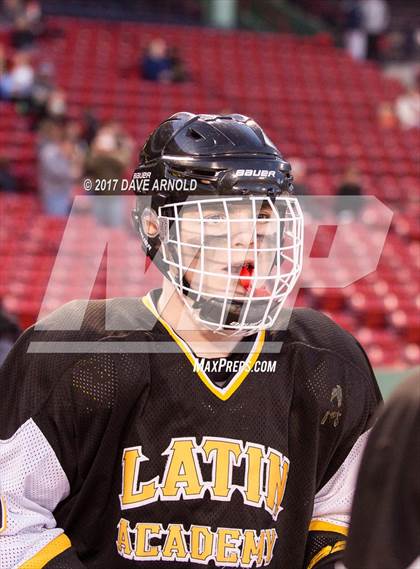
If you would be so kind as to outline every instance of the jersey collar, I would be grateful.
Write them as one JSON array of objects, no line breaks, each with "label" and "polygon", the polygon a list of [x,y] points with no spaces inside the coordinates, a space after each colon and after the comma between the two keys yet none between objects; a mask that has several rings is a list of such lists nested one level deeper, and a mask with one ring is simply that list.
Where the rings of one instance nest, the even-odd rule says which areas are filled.
[{"label": "jersey collar", "polygon": [[204,371],[199,366],[200,357],[198,359],[189,346],[159,314],[150,293],[141,299],[146,307],[162,325],[184,353],[190,362],[199,377],[206,387],[217,397],[223,401],[227,400],[233,395],[248,376],[259,357],[264,343],[265,335],[264,329],[258,333],[251,350],[244,362],[243,369],[238,371],[232,378],[227,386],[223,387],[219,387],[213,383]]}]

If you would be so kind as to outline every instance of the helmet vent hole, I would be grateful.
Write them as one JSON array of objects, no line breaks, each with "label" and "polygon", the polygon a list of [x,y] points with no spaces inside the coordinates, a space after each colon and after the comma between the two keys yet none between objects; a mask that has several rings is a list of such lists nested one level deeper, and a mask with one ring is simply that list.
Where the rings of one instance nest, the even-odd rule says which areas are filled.
[{"label": "helmet vent hole", "polygon": [[191,127],[188,131],[188,135],[192,138],[197,141],[202,140],[205,138],[203,135],[194,129],[192,128]]}]

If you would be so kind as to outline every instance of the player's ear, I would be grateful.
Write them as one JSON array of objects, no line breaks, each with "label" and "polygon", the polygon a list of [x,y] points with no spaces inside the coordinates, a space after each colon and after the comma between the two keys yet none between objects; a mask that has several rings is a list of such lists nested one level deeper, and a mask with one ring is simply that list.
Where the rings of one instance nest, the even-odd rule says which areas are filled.
[{"label": "player's ear", "polygon": [[145,208],[141,216],[141,220],[140,220],[144,234],[151,238],[156,237],[159,233],[159,222],[158,217],[155,211],[149,208]]}]

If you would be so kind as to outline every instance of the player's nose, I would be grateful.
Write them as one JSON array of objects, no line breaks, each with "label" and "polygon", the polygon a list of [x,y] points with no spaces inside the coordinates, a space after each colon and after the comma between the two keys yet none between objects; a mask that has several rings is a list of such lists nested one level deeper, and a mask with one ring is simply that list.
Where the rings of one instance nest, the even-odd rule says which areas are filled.
[{"label": "player's nose", "polygon": [[232,247],[240,249],[248,249],[254,247],[255,233],[255,223],[252,221],[240,219],[231,224],[231,231]]}]

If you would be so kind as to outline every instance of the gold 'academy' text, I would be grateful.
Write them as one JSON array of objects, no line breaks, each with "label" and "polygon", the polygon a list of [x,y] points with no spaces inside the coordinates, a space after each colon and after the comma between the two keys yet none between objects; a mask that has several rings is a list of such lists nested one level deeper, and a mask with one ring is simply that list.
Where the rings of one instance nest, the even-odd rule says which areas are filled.
[{"label": "gold 'academy' text", "polygon": [[192,525],[188,531],[180,524],[169,524],[166,530],[160,523],[137,523],[132,530],[127,520],[122,518],[118,525],[117,551],[123,558],[139,561],[167,561],[194,562],[206,564],[212,561],[217,566],[251,567],[255,562],[257,567],[268,565],[272,559],[274,547],[277,537],[276,529],[263,529],[258,534],[254,529],[218,528],[215,533],[207,526]]}]

